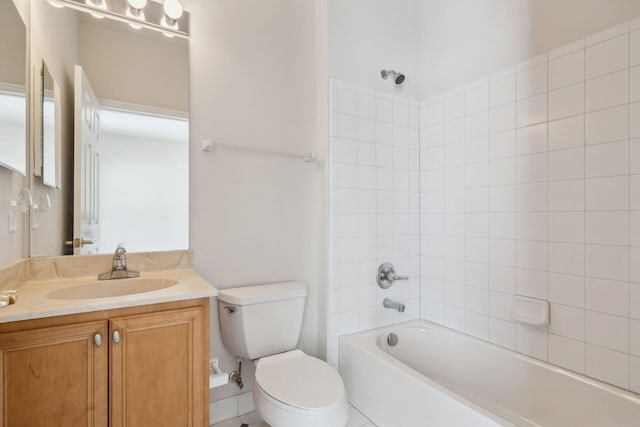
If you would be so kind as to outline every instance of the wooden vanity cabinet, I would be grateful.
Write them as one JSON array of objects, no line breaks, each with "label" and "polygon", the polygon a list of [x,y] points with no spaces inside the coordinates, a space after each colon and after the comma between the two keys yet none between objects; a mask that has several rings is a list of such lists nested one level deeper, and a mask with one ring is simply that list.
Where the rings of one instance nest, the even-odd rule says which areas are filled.
[{"label": "wooden vanity cabinet", "polygon": [[0,402],[0,417],[3,427],[33,427],[37,426],[142,427],[170,426],[201,427],[208,426],[209,299],[185,301],[10,323],[0,325]]}]

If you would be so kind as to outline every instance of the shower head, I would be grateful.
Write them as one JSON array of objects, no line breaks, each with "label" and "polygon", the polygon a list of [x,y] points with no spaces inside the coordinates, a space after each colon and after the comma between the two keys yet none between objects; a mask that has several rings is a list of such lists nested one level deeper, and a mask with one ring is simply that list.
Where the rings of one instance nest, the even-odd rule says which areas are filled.
[{"label": "shower head", "polygon": [[403,83],[405,79],[405,75],[401,73],[397,72],[393,70],[381,70],[381,75],[384,80],[386,80],[390,77],[392,77],[393,78],[396,85],[399,85]]}]

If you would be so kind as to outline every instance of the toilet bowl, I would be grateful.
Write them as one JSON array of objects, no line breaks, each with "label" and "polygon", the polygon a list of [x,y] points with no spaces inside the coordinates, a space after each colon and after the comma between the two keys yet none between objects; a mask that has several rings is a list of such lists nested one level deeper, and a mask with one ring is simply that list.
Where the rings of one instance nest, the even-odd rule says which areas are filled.
[{"label": "toilet bowl", "polygon": [[345,427],[348,420],[348,405],[342,380],[338,373],[325,362],[307,355],[298,349],[288,352],[263,358],[257,361],[253,394],[255,407],[262,419],[273,427]]}]

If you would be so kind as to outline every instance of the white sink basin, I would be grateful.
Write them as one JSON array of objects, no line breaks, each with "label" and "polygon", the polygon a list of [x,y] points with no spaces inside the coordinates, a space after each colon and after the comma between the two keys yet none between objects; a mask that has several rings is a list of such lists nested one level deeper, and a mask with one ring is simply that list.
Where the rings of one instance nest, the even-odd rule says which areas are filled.
[{"label": "white sink basin", "polygon": [[155,291],[167,288],[176,285],[177,281],[169,279],[143,278],[133,278],[129,279],[107,280],[90,282],[80,285],[55,290],[46,294],[47,298],[64,300],[77,299],[92,299],[113,297],[130,295]]}]

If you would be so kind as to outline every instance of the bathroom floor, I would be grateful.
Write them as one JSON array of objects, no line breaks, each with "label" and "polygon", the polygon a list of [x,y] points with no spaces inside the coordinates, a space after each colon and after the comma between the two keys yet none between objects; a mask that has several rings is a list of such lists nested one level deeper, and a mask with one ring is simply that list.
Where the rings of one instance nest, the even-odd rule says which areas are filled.
[{"label": "bathroom floor", "polygon": [[[212,427],[239,427],[244,424],[248,427],[265,427],[269,426],[260,419],[256,412],[252,412],[247,414],[212,425]],[[348,427],[377,427],[371,422],[365,416],[352,406],[350,404],[350,411]]]}]

